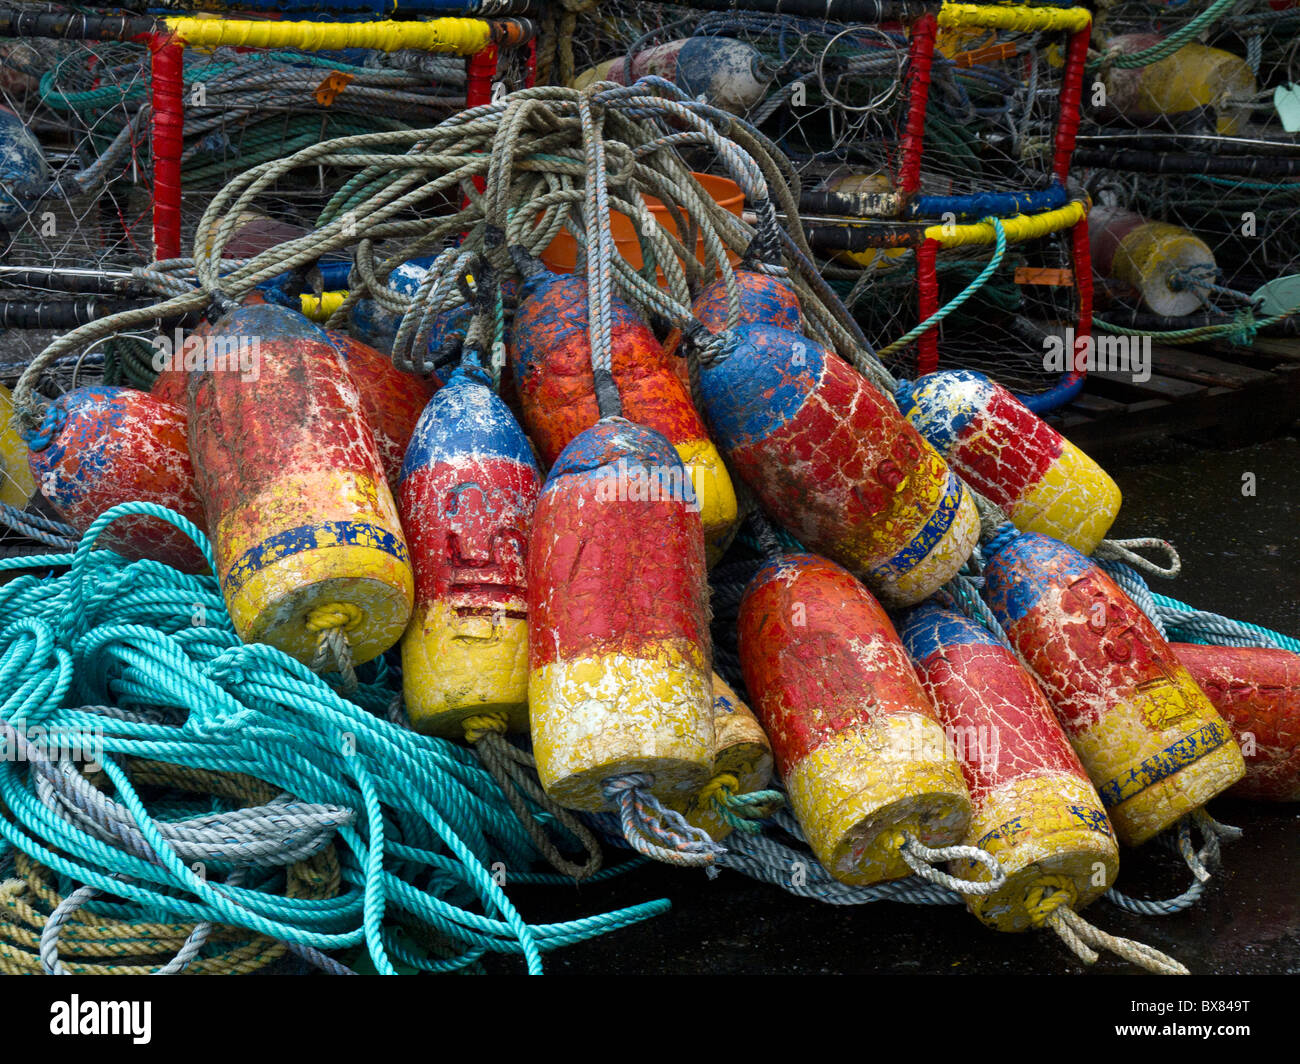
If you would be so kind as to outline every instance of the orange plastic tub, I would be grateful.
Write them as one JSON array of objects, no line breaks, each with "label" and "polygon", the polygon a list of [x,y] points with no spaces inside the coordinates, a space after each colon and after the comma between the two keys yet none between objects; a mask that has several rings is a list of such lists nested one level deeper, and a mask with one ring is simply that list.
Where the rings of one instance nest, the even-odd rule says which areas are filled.
[{"label": "orange plastic tub", "polygon": [[[709,174],[695,173],[693,175],[708,195],[727,211],[737,216],[741,215],[744,202],[744,193],[736,183],[727,178]],[[640,269],[644,263],[636,230],[631,220],[624,214],[615,211],[610,214],[611,233],[621,256],[636,269]],[[544,251],[541,256],[543,263],[551,270],[558,273],[573,273],[578,259],[578,243],[568,231],[562,229]],[[651,214],[659,224],[675,236],[680,236],[673,219],[660,200],[647,194],[645,201]],[[696,255],[700,262],[706,261],[704,243],[701,237],[697,240]],[[729,252],[728,256],[733,265],[739,262],[739,256]],[[659,284],[666,283],[662,271],[658,271]]]}]

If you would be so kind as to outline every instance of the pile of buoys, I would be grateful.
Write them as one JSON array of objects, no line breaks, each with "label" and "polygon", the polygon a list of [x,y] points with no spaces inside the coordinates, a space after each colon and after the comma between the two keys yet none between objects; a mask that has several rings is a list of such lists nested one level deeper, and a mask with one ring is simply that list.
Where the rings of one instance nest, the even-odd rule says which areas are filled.
[{"label": "pile of buoys", "polygon": [[[213,239],[175,272],[151,271],[168,313],[210,311],[148,391],[91,384],[47,402],[35,390],[44,364],[109,321],[50,344],[14,392],[33,485],[87,543],[65,565],[67,620],[34,640],[31,654],[67,655],[78,695],[187,713],[186,731],[251,729],[235,745],[253,779],[338,797],[350,814],[341,874],[364,908],[361,934],[381,970],[387,963],[384,900],[441,927],[442,909],[415,899],[445,873],[484,910],[447,916],[461,958],[500,946],[509,922],[532,965],[536,942],[486,870],[504,852],[521,883],[589,879],[603,860],[594,830],[657,860],[714,871],[779,821],[828,880],[863,897],[898,887],[960,896],[980,922],[1006,933],[1050,927],[1086,962],[1103,947],[1156,972],[1184,970],[1164,954],[1099,931],[1078,913],[1114,887],[1124,846],[1185,829],[1222,792],[1288,802],[1300,797],[1299,658],[1288,651],[1173,643],[1100,563],[1133,554],[1105,538],[1120,508],[1120,491],[1101,468],[991,378],[967,371],[894,381],[806,259],[796,218],[779,229],[774,203],[790,198],[765,147],[719,111],[729,103],[693,52],[695,37],[633,58],[632,70],[668,63],[679,87],[534,91],[411,138],[402,165],[433,170],[438,193],[482,190],[427,222],[382,213],[414,179],[362,159],[377,215],[355,235],[333,220],[311,233],[245,226],[239,259],[223,260],[222,215],[248,209],[238,183],[204,216]],[[640,267],[617,256],[606,207],[693,180],[679,149],[711,148],[753,209],[754,226],[714,203],[689,220],[704,248],[697,262],[642,209]],[[322,326],[263,286],[278,264],[287,277],[361,239],[347,292]],[[277,745],[299,710],[313,751],[298,772],[248,752],[263,735]],[[196,632],[152,612],[192,592],[218,611],[220,634]],[[574,274],[541,268],[561,208],[582,255]],[[135,578],[154,590],[117,601],[86,587],[91,564],[114,589]],[[33,577],[0,597],[46,625]],[[375,275],[370,240],[399,233],[410,242]],[[721,649],[712,624],[725,584],[735,619]],[[201,885],[164,876],[166,890],[217,905]],[[323,951],[329,933],[315,926],[294,943]],[[54,687],[40,689],[49,713],[70,711]],[[689,186],[670,213],[701,203],[701,186]],[[98,666],[84,665],[97,638],[113,649]],[[35,832],[45,814],[25,804],[24,823]]]}]

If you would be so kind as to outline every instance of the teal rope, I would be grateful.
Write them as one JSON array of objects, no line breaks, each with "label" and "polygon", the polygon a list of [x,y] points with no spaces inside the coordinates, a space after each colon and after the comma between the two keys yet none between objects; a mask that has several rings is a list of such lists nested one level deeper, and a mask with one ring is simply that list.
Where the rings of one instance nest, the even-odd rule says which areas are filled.
[{"label": "teal rope", "polygon": [[992,258],[966,288],[947,304],[916,326],[903,336],[877,352],[878,356],[886,355],[902,348],[942,321],[957,309],[982,288],[999,266],[1005,254],[1007,243],[1002,221],[995,217],[989,217],[982,220],[992,225],[995,231],[996,243]]},{"label": "teal rope", "polygon": [[[268,645],[240,643],[212,575],[188,576],[154,561],[131,562],[93,546],[104,529],[121,515],[145,514],[168,521],[191,536],[211,563],[212,549],[199,529],[179,515],[151,503],[126,503],[97,518],[72,554],[0,559],[0,570],[47,570],[17,576],[0,587],[0,717],[16,728],[55,727],[73,749],[92,749],[153,856],[149,860],[87,833],[40,797],[25,764],[0,762],[0,851],[18,849],[60,875],[121,898],[132,915],[186,922],[213,921],[247,928],[295,945],[328,950],[364,944],[378,972],[396,972],[393,959],[430,970],[455,970],[491,951],[523,955],[530,972],[540,972],[542,952],[593,937],[667,910],[664,899],[564,923],[529,925],[489,871],[497,861],[522,875],[539,857],[497,786],[470,750],[390,723],[363,707],[387,705],[395,692],[382,682],[364,683],[350,702],[304,665]],[[248,773],[308,802],[325,801],[357,811],[356,821],[337,831],[342,893],[331,899],[284,898],[266,878],[210,885],[181,860],[122,766],[122,758],[145,758],[203,770]],[[448,959],[412,961],[383,922],[391,910],[429,924],[460,951]],[[182,725],[155,722],[159,708],[187,713]],[[198,606],[206,615],[202,626],[192,623]],[[111,714],[76,707],[115,706]]]}]

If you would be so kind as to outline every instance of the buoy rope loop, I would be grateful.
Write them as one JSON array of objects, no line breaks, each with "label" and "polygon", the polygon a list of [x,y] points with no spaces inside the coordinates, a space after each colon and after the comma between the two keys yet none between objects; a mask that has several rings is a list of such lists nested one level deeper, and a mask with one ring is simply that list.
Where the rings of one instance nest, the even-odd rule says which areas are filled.
[{"label": "buoy rope loop", "polygon": [[[957,845],[937,848],[926,847],[911,832],[900,832],[895,841],[900,855],[914,873],[926,880],[964,895],[987,895],[1002,889],[1006,881],[1006,871],[995,856],[978,847]],[[933,866],[936,862],[966,860],[979,863],[989,871],[991,878],[985,881],[972,881],[942,872]]]},{"label": "buoy rope loop", "polygon": [[603,795],[616,808],[626,841],[638,852],[655,860],[684,867],[711,867],[726,850],[712,839],[707,832],[690,824],[681,814],[664,806],[651,792],[653,777],[644,773],[627,773],[604,780]]},{"label": "buoy rope loop", "polygon": [[1067,906],[1063,905],[1054,910],[1047,918],[1046,923],[1085,964],[1096,963],[1099,950],[1106,950],[1149,972],[1167,975],[1189,975],[1188,969],[1175,959],[1147,945],[1101,931]]},{"label": "buoy rope loop", "polygon": [[785,803],[785,795],[779,790],[762,790],[742,793],[740,781],[733,773],[717,773],[701,791],[697,799],[701,805],[709,806],[733,829],[752,834],[763,830],[758,822],[768,817]]},{"label": "buoy rope loop", "polygon": [[[537,850],[552,867],[565,876],[580,881],[596,874],[603,865],[603,853],[596,837],[579,819],[548,796],[537,781],[535,758],[506,739],[509,721],[505,713],[492,712],[468,716],[462,723],[467,741],[471,743],[483,764],[497,783],[510,808]],[[585,859],[580,862],[569,859],[560,850],[537,815],[538,809],[562,826],[585,850]]]},{"label": "buoy rope loop", "polygon": [[[1145,574],[1171,580],[1180,574],[1182,566],[1181,559],[1176,549],[1169,541],[1156,537],[1141,537],[1121,540],[1103,539],[1093,554],[1094,559],[1109,561],[1120,561]],[[1139,548],[1161,552],[1165,557],[1167,564],[1163,567],[1136,552]]]}]

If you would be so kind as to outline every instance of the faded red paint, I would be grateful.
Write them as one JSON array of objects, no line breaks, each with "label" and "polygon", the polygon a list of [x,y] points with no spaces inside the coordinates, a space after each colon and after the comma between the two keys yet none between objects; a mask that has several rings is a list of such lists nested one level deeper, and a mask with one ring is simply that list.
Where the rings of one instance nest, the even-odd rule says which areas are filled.
[{"label": "faded red paint", "polygon": [[1242,748],[1246,763],[1246,776],[1227,792],[1233,796],[1263,801],[1300,802],[1300,656],[1285,650],[1270,648],[1241,648],[1175,643],[1170,646],[1233,731]]},{"label": "faded red paint", "polygon": [[[900,515],[928,511],[921,493],[933,487],[930,475],[910,476],[934,452],[888,401],[839,357],[828,356],[820,383],[795,416],[766,436],[733,448],[729,455],[743,479],[756,487],[768,511],[802,540],[841,547],[850,544],[878,543],[881,562],[905,545],[912,529],[899,529],[892,538],[884,538],[880,517],[885,511]],[[907,476],[909,482],[901,493],[896,490]],[[815,497],[810,496],[809,485],[816,485]]]},{"label": "faded red paint", "polygon": [[1091,787],[1089,779],[1052,710],[1036,683],[1005,648],[995,645],[967,644],[950,647],[918,664],[916,669],[946,731],[964,741],[977,743],[976,749],[957,750],[965,778],[977,807],[992,792],[1009,782],[1051,771],[1073,775]]},{"label": "faded red paint", "polygon": [[[59,406],[68,413],[66,422],[47,447],[30,453],[29,464],[38,487],[63,519],[83,533],[105,510],[125,502],[144,501],[169,507],[204,528],[203,508],[194,486],[194,475],[186,438],[186,414],[182,408],[131,388],[101,386],[72,391],[59,400]],[[151,558],[191,573],[207,570],[207,562],[191,539],[168,522],[145,516],[133,516],[116,520],[98,539],[98,544],[132,559]]]},{"label": "faded red paint", "polygon": [[441,382],[423,379],[398,369],[387,356],[345,333],[328,329],[329,338],[343,358],[349,373],[360,394],[363,414],[372,430],[390,488],[396,493],[402,465],[412,434],[422,412]]},{"label": "faded red paint", "polygon": [[[260,372],[247,381],[239,373],[204,371],[189,375],[189,439],[200,497],[204,500],[221,570],[233,559],[222,554],[228,542],[253,545],[267,533],[260,512],[243,506],[294,476],[296,482],[316,471],[353,471],[377,485],[385,480],[374,438],[363,417],[360,395],[340,357],[320,329],[293,311],[269,305],[238,308],[211,328],[212,336],[256,337],[260,345]],[[339,511],[340,499],[316,500],[303,496],[297,500],[302,525]],[[229,529],[224,542],[217,542],[216,530],[224,518],[239,509],[239,525]]]},{"label": "faded red paint", "polygon": [[[527,294],[514,319],[513,333],[515,346],[526,333],[528,349],[541,355],[522,368],[511,354],[526,427],[548,466],[570,440],[600,420],[592,374],[585,286],[579,299],[574,286],[553,285]],[[678,379],[652,330],[630,310],[614,317],[611,368],[621,397],[623,417],[661,432],[674,445],[704,439],[708,435],[683,383]],[[556,338],[563,328],[565,337]]]},{"label": "faded red paint", "polygon": [[678,501],[636,502],[600,499],[598,480],[582,473],[566,477],[543,492],[535,513],[528,559],[528,600],[531,668],[554,662],[608,653],[642,656],[662,641],[687,641],[708,648],[709,641],[703,537],[699,517]]},{"label": "faded red paint", "polygon": [[745,593],[739,616],[740,654],[746,683],[754,709],[771,741],[780,774],[787,775],[804,757],[847,728],[898,713],[918,713],[935,720],[935,714],[888,616],[867,589],[842,567],[812,554],[790,555],[760,571]]},{"label": "faded red paint", "polygon": [[1038,483],[1062,453],[1063,438],[1050,426],[1026,407],[1001,385],[991,381],[992,386],[985,410],[979,420],[982,427],[991,434],[978,445],[960,447],[960,470],[969,485],[977,491],[999,502],[1018,499],[1028,486]]}]

